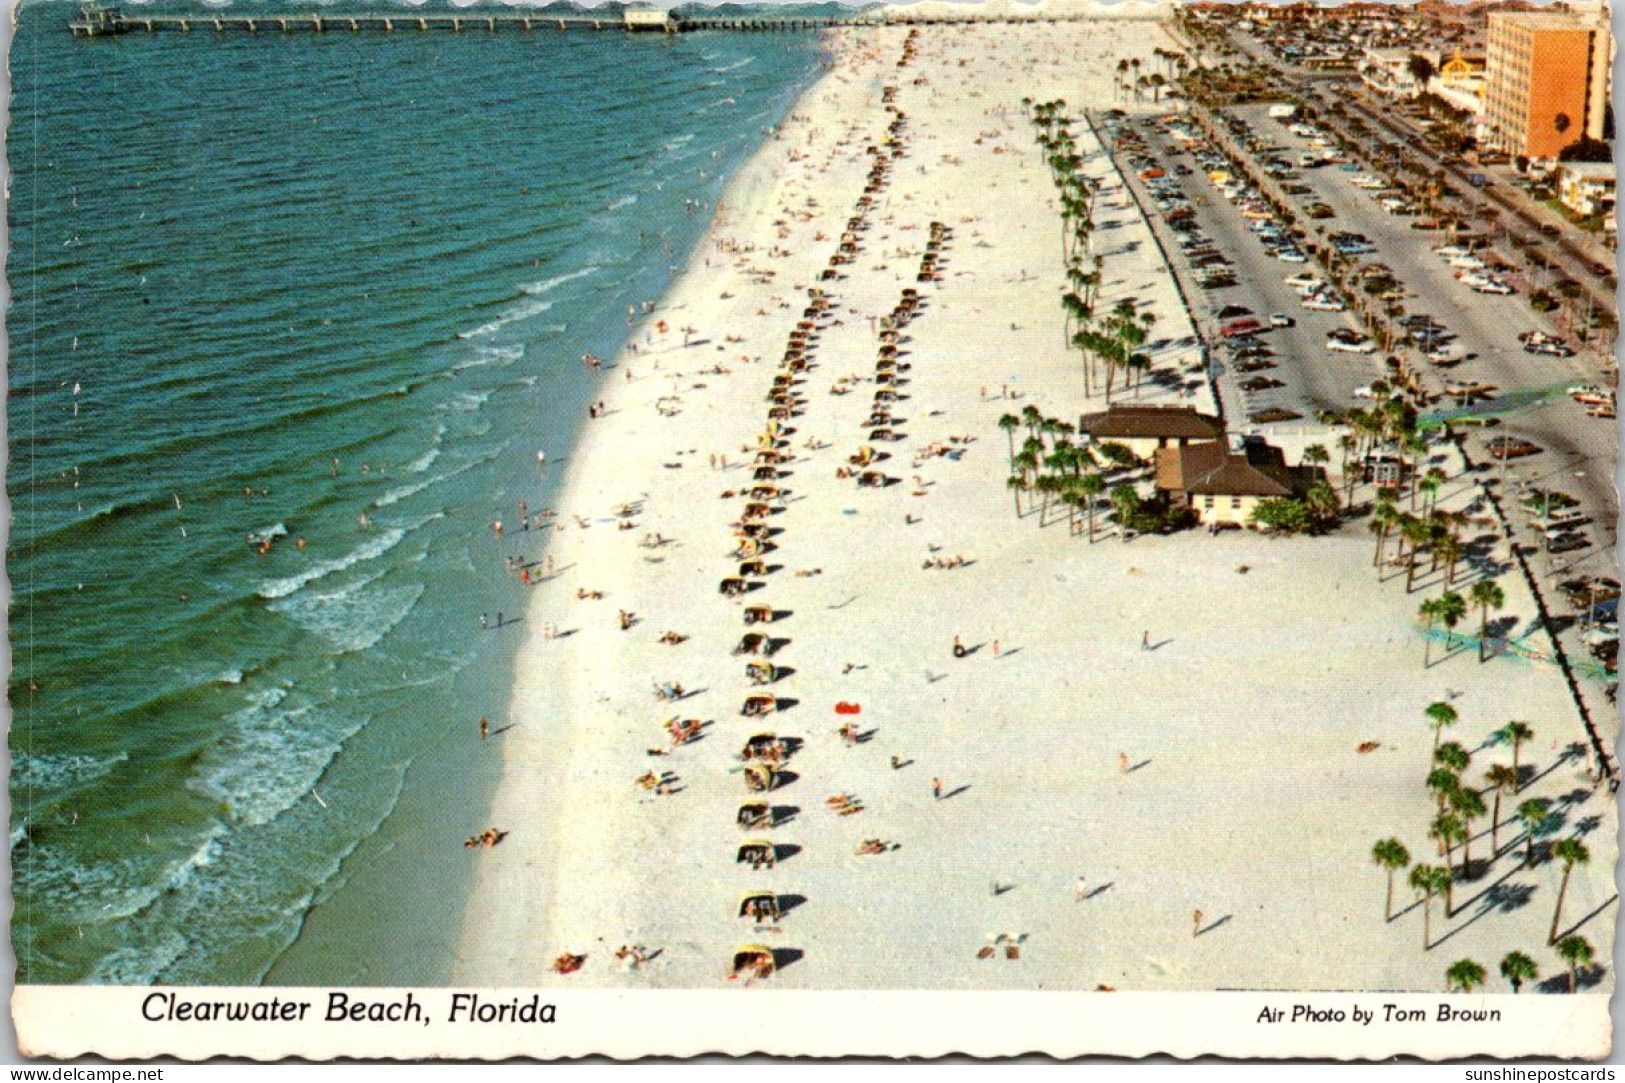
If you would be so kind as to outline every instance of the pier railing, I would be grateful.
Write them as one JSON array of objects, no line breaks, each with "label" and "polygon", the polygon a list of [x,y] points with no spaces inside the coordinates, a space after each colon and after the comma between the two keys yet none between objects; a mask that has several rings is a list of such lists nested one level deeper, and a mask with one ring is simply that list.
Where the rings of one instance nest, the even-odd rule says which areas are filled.
[{"label": "pier railing", "polygon": [[860,14],[846,17],[792,16],[726,16],[667,14],[664,19],[627,15],[551,14],[517,12],[416,12],[406,8],[348,14],[322,11],[275,13],[150,13],[86,3],[67,26],[74,36],[87,38],[163,32],[310,33],[374,31],[486,32],[584,29],[606,31],[677,33],[700,31],[764,32],[807,32],[842,27],[901,27],[1003,23],[1053,24],[1063,22],[1109,21],[1112,16],[1093,14],[1048,18],[963,16],[918,17],[896,12],[883,15]]},{"label": "pier railing", "polygon": [[73,35],[86,38],[161,32],[312,33],[374,31],[388,32],[401,31],[483,32],[587,29],[585,30],[672,33],[707,30],[751,32],[798,32],[853,25],[874,25],[873,19],[793,16],[719,17],[707,16],[633,20],[618,15],[552,14],[513,12],[416,12],[408,9],[347,13],[325,11],[232,13],[225,12],[151,13],[85,4],[67,26]]}]

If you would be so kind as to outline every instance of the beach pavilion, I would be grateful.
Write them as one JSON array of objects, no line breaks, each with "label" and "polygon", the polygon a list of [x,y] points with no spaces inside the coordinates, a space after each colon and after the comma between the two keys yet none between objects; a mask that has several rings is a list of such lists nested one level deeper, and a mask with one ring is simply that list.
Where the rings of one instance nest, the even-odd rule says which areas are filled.
[{"label": "beach pavilion", "polygon": [[1155,488],[1171,501],[1192,507],[1202,525],[1248,525],[1254,509],[1266,498],[1301,498],[1318,478],[1320,471],[1310,466],[1287,467],[1283,451],[1260,440],[1247,440],[1237,449],[1221,441],[1166,447],[1155,452]]},{"label": "beach pavilion", "polygon": [[1193,406],[1113,404],[1106,411],[1082,415],[1078,429],[1096,442],[1121,443],[1142,460],[1149,462],[1159,449],[1224,441],[1226,428],[1220,418],[1198,412]]}]

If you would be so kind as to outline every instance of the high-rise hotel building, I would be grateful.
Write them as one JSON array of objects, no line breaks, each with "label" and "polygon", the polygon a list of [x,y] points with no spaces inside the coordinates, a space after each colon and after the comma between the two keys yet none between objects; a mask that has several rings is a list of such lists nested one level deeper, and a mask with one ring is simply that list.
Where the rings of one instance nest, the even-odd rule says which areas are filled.
[{"label": "high-rise hotel building", "polygon": [[1607,22],[1586,20],[1563,12],[1497,12],[1489,14],[1483,121],[1492,141],[1510,154],[1551,158],[1586,134],[1600,139],[1609,89],[1609,71],[1613,54],[1613,41]]}]

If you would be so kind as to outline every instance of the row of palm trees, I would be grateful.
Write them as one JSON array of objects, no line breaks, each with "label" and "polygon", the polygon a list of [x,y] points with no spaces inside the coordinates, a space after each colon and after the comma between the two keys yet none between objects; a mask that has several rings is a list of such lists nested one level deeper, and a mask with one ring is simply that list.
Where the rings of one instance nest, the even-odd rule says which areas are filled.
[{"label": "row of palm trees", "polygon": [[1058,192],[1062,223],[1061,259],[1067,283],[1062,299],[1064,341],[1082,354],[1085,398],[1092,397],[1095,384],[1101,382],[1096,367],[1104,369],[1104,396],[1109,404],[1119,375],[1135,389],[1150,366],[1150,357],[1141,350],[1157,317],[1149,309],[1142,311],[1125,298],[1103,313],[1097,313],[1105,257],[1094,250],[1095,209],[1099,188],[1097,180],[1079,174],[1082,161],[1062,99],[1045,102],[1025,101]]},{"label": "row of palm trees", "polygon": [[[1133,468],[1136,458],[1125,446],[1109,442],[1093,447],[1074,444],[1071,439],[1077,427],[1063,420],[1045,417],[1035,406],[1027,405],[1020,414],[1004,414],[998,424],[1006,432],[1009,443],[1011,474],[1006,485],[1013,492],[1018,518],[1032,511],[1033,494],[1042,499],[1038,509],[1041,526],[1046,525],[1052,502],[1068,509],[1069,531],[1078,533],[1078,512],[1086,513],[1088,535],[1092,544],[1096,535],[1096,513],[1100,496],[1108,490],[1106,474]],[[1027,434],[1017,451],[1016,434],[1025,427]],[[1030,500],[1026,512],[1022,509],[1023,498]],[[1132,490],[1132,485],[1118,485]]]},{"label": "row of palm trees", "polygon": [[1464,513],[1431,507],[1420,516],[1399,509],[1396,496],[1390,488],[1379,491],[1368,525],[1376,544],[1372,563],[1381,577],[1390,537],[1398,540],[1397,560],[1405,565],[1407,594],[1413,589],[1422,554],[1425,550],[1430,560],[1427,574],[1433,574],[1442,564],[1446,573],[1446,590],[1452,590],[1458,566],[1468,553],[1460,532],[1472,523],[1471,517]]},{"label": "row of palm trees", "polygon": [[[1481,665],[1487,657],[1489,613],[1493,610],[1499,610],[1505,603],[1505,592],[1496,580],[1485,579],[1474,583],[1467,592],[1466,596],[1449,589],[1442,596],[1421,602],[1418,615],[1427,634],[1424,639],[1424,669],[1431,665],[1431,633],[1434,627],[1442,625],[1446,630],[1446,651],[1453,646],[1454,627],[1468,615],[1470,605],[1478,609],[1480,620],[1478,639],[1478,654]],[[1446,543],[1451,539],[1447,537],[1433,544],[1437,547]]]},{"label": "row of palm trees", "polygon": [[[1553,946],[1568,968],[1570,993],[1577,990],[1579,969],[1591,962],[1595,951],[1585,938],[1576,935],[1562,939]],[[1462,958],[1446,969],[1446,989],[1469,994],[1486,983],[1486,973],[1484,967],[1470,958]],[[1539,975],[1538,964],[1524,952],[1513,950],[1503,957],[1499,965],[1500,972],[1517,994],[1525,983],[1534,981]]]},{"label": "row of palm trees", "polygon": [[[1493,763],[1483,772],[1483,790],[1462,781],[1473,756],[1459,741],[1442,741],[1443,732],[1460,721],[1455,707],[1443,701],[1430,704],[1423,713],[1434,735],[1430,769],[1424,784],[1436,802],[1436,813],[1426,833],[1435,844],[1443,864],[1412,863],[1411,851],[1397,838],[1380,839],[1372,846],[1371,861],[1386,872],[1385,921],[1394,920],[1393,901],[1396,875],[1407,870],[1406,881],[1423,907],[1423,950],[1432,947],[1431,918],[1434,900],[1443,897],[1445,918],[1455,916],[1453,885],[1473,868],[1470,847],[1476,819],[1490,815],[1492,862],[1504,853],[1499,841],[1503,797],[1510,793],[1515,799],[1522,787],[1521,748],[1536,735],[1526,722],[1512,720],[1495,733],[1500,743],[1512,746],[1512,764]],[[1578,836],[1554,842],[1549,853],[1563,868],[1548,940],[1569,966],[1571,992],[1577,987],[1577,969],[1592,960],[1592,948],[1581,936],[1559,937],[1563,907],[1574,867],[1590,862],[1590,852]],[[1532,797],[1518,804],[1511,819],[1522,828],[1525,842],[1524,864],[1532,868],[1536,861],[1535,840],[1546,831],[1552,812],[1549,800]],[[1528,955],[1514,950],[1501,961],[1501,972],[1517,992],[1522,984],[1538,976],[1538,967]],[[1484,983],[1484,969],[1472,960],[1459,960],[1446,971],[1449,988],[1469,991]],[[1457,845],[1463,853],[1459,871],[1454,859]],[[1486,808],[1484,794],[1493,794],[1493,807]]]},{"label": "row of palm trees", "polygon": [[[1152,93],[1154,102],[1160,101],[1160,92],[1171,83],[1169,78],[1161,72],[1142,73],[1143,62],[1139,57],[1120,59],[1114,73],[1114,98],[1120,95],[1126,99],[1131,92],[1136,103],[1142,101],[1147,89]],[[1158,48],[1153,51],[1160,54],[1166,52]],[[1179,57],[1183,61],[1183,55],[1175,53]]]}]

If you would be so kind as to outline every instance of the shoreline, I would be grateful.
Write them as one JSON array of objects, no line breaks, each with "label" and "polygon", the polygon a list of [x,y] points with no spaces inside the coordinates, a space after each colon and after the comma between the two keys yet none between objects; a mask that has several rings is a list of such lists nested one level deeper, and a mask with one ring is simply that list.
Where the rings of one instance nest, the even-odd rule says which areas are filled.
[{"label": "shoreline", "polygon": [[[697,240],[683,268],[669,282],[649,313],[638,313],[598,387],[613,413],[635,392],[624,378],[627,367],[653,355],[637,353],[639,337],[646,337],[710,277],[709,254],[730,229],[747,225],[758,202],[770,195],[778,174],[775,135],[764,132],[761,143],[738,167],[723,187],[722,208]],[[539,718],[576,699],[573,683],[549,683],[543,674],[524,672],[521,657],[544,642],[540,629],[555,604],[539,591],[525,608],[526,635],[513,654],[513,682],[505,709],[511,727],[519,717]],[[485,804],[494,822],[500,821],[503,795],[525,790],[534,774],[555,777],[567,768],[570,744],[541,741],[516,757],[505,752]],[[565,476],[555,489],[560,507],[572,506],[568,497],[581,489],[580,471],[593,460],[594,420],[582,423],[564,461]],[[460,962],[468,952],[468,939],[490,936],[485,916],[475,913],[484,869],[476,870],[466,890],[464,928],[456,936],[466,946],[456,954]],[[824,70],[795,97],[785,112],[786,121],[837,75],[830,60],[830,32],[821,32],[818,53]],[[526,856],[530,866],[552,866],[556,848],[545,844]],[[530,806],[544,822],[559,822],[557,797]],[[556,546],[548,544],[535,557],[545,560]],[[458,980],[465,966],[453,965],[454,980]],[[505,894],[507,887],[494,885],[487,890]],[[565,670],[565,679],[574,678],[575,670]]]}]

